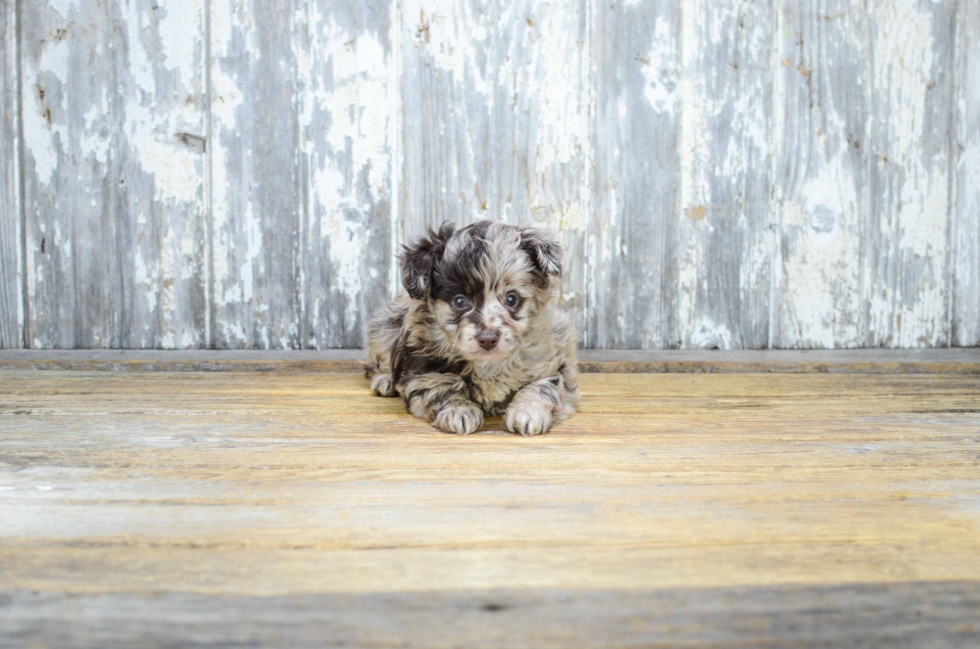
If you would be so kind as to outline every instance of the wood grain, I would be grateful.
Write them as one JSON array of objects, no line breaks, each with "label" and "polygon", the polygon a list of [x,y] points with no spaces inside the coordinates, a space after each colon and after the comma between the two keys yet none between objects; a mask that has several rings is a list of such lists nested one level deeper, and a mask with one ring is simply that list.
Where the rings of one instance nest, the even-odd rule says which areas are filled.
[{"label": "wood grain", "polygon": [[767,647],[882,646],[915,649],[924,646],[957,649],[980,642],[977,624],[970,619],[980,602],[977,582],[954,581],[832,586],[768,586],[702,589],[579,590],[537,589],[454,590],[422,593],[316,594],[260,597],[183,594],[123,594],[67,595],[49,592],[1,591],[0,627],[15,644],[68,645],[83,639],[92,646],[134,646],[178,640],[208,644],[308,647],[337,646],[422,646],[426,647],[503,646],[565,647],[586,645],[627,646]]},{"label": "wood grain", "polygon": [[300,264],[299,233],[306,186],[300,163],[301,144],[297,93],[299,60],[295,45],[298,7],[289,0],[217,0],[210,4],[212,173],[213,177],[212,236],[213,254],[211,347],[223,348],[295,348],[300,346]]},{"label": "wood grain", "polygon": [[401,130],[404,140],[399,231],[406,243],[419,237],[425,229],[449,221],[460,224],[498,215],[493,188],[493,102],[496,82],[495,71],[496,3],[448,0],[429,2],[406,0],[401,4],[398,32],[401,59]]},{"label": "wood grain", "polygon": [[[21,10],[24,202],[26,211],[26,254],[28,279],[28,312],[24,315],[27,338],[30,347],[112,346],[109,337],[119,329],[113,321],[121,298],[119,282],[107,277],[115,251],[111,203],[118,177],[111,168],[115,155],[113,137],[115,130],[110,101],[115,89],[108,87],[107,69],[79,70],[82,61],[108,60],[111,29],[106,26],[107,14],[91,4],[76,6],[74,15],[63,15],[47,2],[17,4]],[[85,151],[81,152],[81,135],[85,134]],[[80,284],[75,277],[85,275]],[[69,65],[73,58],[79,67]]]},{"label": "wood grain", "polygon": [[205,300],[203,234],[205,213],[204,2],[138,2],[132,3],[21,3],[24,128],[24,158],[28,287],[27,337],[32,347],[195,347],[204,345]]},{"label": "wood grain", "polygon": [[394,232],[392,209],[393,194],[391,150],[394,116],[391,105],[398,85],[392,83],[391,11],[388,3],[359,0],[340,2],[321,0],[300,10],[294,46],[298,51],[299,94],[297,98],[301,148],[300,175],[303,180],[303,217],[296,246],[300,261],[301,300],[299,318],[299,346],[307,348],[357,348],[366,345],[369,314],[394,292],[392,284]]},{"label": "wood grain", "polygon": [[952,51],[955,3],[892,3],[874,4],[868,16],[875,26],[871,39],[870,157],[868,218],[864,231],[864,285],[866,293],[868,334],[864,344],[871,347],[905,347],[949,345],[948,305],[951,281],[946,253],[949,235],[950,139],[952,88]]},{"label": "wood grain", "polygon": [[957,154],[953,180],[955,184],[953,219],[954,235],[951,243],[953,259],[952,268],[952,344],[963,346],[980,346],[980,6],[976,3],[960,3],[957,21],[956,95],[953,103],[956,126],[953,154]]},{"label": "wood grain", "polygon": [[267,349],[357,347],[365,345],[369,312],[388,296],[392,255],[390,124],[390,17],[387,6],[360,2],[270,3],[237,1],[212,5],[212,60],[215,196],[214,217],[214,346],[220,348],[252,348]]},{"label": "wood grain", "polygon": [[670,216],[677,221],[676,238],[668,243],[679,251],[677,284],[670,289],[670,309],[676,313],[670,336],[677,346],[699,348],[761,348],[769,346],[774,221],[770,204],[772,182],[770,136],[772,113],[772,84],[771,55],[775,13],[769,1],[752,1],[724,6],[702,0],[683,11],[682,121],[679,148],[681,163],[681,211]]},{"label": "wood grain", "polygon": [[779,244],[775,259],[774,327],[771,344],[778,348],[826,348],[863,346],[867,337],[861,269],[863,232],[867,211],[867,117],[869,109],[870,72],[867,13],[851,2],[816,0],[809,2],[783,2],[779,5],[774,100],[776,104],[773,143],[775,175],[775,208],[777,212]]},{"label": "wood grain", "polygon": [[[7,370],[0,373],[0,505],[5,523],[0,539],[0,638],[68,638],[112,641],[135,637],[189,643],[223,630],[234,638],[293,628],[298,635],[329,628],[380,643],[388,633],[429,627],[433,640],[458,633],[462,644],[494,644],[493,638],[537,638],[560,645],[563,615],[576,620],[566,632],[617,643],[696,638],[815,641],[843,628],[847,645],[906,629],[921,644],[975,638],[980,539],[978,448],[980,376],[584,374],[581,412],[544,437],[525,439],[503,433],[499,418],[489,420],[486,432],[465,438],[447,436],[406,415],[399,400],[371,397],[363,378],[333,374],[40,372]],[[313,615],[320,606],[344,613],[343,619]],[[460,621],[446,628],[437,622],[454,609]],[[390,621],[379,630],[371,621],[387,610]]]},{"label": "wood grain", "polygon": [[23,347],[23,328],[22,226],[20,179],[20,140],[19,127],[17,26],[16,5],[15,0],[1,0],[0,5],[0,350]]},{"label": "wood grain", "polygon": [[678,314],[676,298],[680,295],[679,260],[685,248],[678,240],[681,179],[679,143],[681,103],[681,4],[670,0],[635,3],[617,3],[594,11],[592,64],[595,69],[595,128],[594,215],[591,221],[590,271],[591,278],[589,326],[584,343],[591,348],[640,348],[678,347],[683,343],[674,337]]}]

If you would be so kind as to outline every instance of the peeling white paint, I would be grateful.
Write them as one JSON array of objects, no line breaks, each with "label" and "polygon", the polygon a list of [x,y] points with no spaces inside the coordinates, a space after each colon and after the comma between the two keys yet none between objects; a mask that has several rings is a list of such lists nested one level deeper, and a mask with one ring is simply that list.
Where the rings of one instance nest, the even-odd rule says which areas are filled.
[{"label": "peeling white paint", "polygon": [[[328,263],[334,283],[329,290],[348,297],[342,314],[332,314],[328,326],[349,325],[357,321],[363,306],[360,298],[365,282],[364,252],[372,237],[366,223],[375,201],[385,198],[391,182],[391,157],[389,137],[389,58],[378,36],[365,30],[351,33],[337,23],[334,16],[322,16],[315,4],[310,16],[310,47],[298,49],[298,68],[309,91],[299,98],[301,130],[316,135],[304,143],[304,154],[309,161],[310,172],[309,240],[319,237],[314,250],[329,250],[329,259],[309,260],[316,265]],[[366,178],[369,200],[364,200],[361,183]],[[323,138],[318,137],[325,123],[329,125]],[[326,76],[332,77],[332,84],[327,86]]]},{"label": "peeling white paint", "polygon": [[[382,46],[373,35],[366,33],[357,34],[356,40],[332,21],[327,20],[322,34],[317,33],[312,44],[313,49],[321,53],[334,72],[334,86],[330,90],[318,84],[312,97],[308,99],[309,104],[329,113],[332,117],[326,139],[331,151],[337,154],[344,152],[349,141],[351,145],[352,166],[357,170],[368,167],[370,187],[375,192],[383,192],[386,185],[388,172],[387,128],[387,77],[386,56]],[[335,188],[326,188],[327,194],[332,194]],[[310,125],[308,120],[302,124]]]},{"label": "peeling white paint", "polygon": [[483,23],[481,16],[472,14],[474,6],[467,2],[459,2],[455,0],[405,0],[402,10],[402,14],[411,27],[417,46],[424,48],[430,62],[437,68],[451,73],[456,82],[470,84],[469,91],[488,98],[491,92],[490,81],[473,64],[480,59],[480,53],[488,48],[491,35]]},{"label": "peeling white paint", "polygon": [[690,332],[690,347],[694,348],[709,349],[716,348],[725,350],[733,348],[733,334],[724,323],[716,323],[705,317],[700,317],[694,322]]},{"label": "peeling white paint", "polygon": [[[212,243],[214,251],[212,259],[213,267],[212,281],[214,294],[218,305],[226,305],[242,300],[242,290],[234,280],[228,263],[234,242],[231,230],[232,213],[241,197],[235,195],[241,186],[229,177],[228,152],[222,141],[227,138],[233,141],[240,135],[237,131],[237,115],[245,101],[244,92],[222,62],[230,54],[228,50],[236,33],[247,31],[241,21],[244,17],[231,0],[211,0],[211,49],[213,60],[211,67],[211,100],[212,140],[209,144],[212,160],[211,165],[213,202],[212,211],[214,237]],[[240,322],[231,330],[229,323],[216,323],[223,336],[233,338],[243,345],[246,339]],[[249,195],[244,202],[250,206]]]},{"label": "peeling white paint", "polygon": [[646,81],[644,96],[654,110],[659,113],[675,113],[677,104],[680,75],[677,65],[677,44],[672,32],[670,24],[665,17],[657,17],[652,40],[649,51],[641,62],[641,70]]},{"label": "peeling white paint", "polygon": [[[882,179],[878,236],[891,245],[890,260],[901,265],[899,281],[889,285],[873,284],[869,296],[869,328],[875,344],[906,347],[943,345],[949,336],[945,320],[947,293],[944,279],[949,205],[946,147],[938,147],[928,156],[922,145],[922,135],[926,126],[929,85],[936,76],[934,56],[933,11],[942,11],[942,7],[921,9],[918,3],[906,0],[875,7],[873,17],[876,27],[874,45],[874,94],[878,105],[888,107],[887,123],[878,127],[887,133],[887,146],[876,152],[883,158],[875,161],[875,169]],[[900,279],[913,272],[914,295],[905,290]]]},{"label": "peeling white paint", "polygon": [[[34,164],[35,173],[38,181],[49,185],[53,182],[59,156],[69,143],[67,126],[60,120],[64,107],[63,89],[57,94],[52,94],[51,81],[52,77],[63,87],[67,80],[67,63],[69,52],[66,42],[62,41],[45,49],[39,67],[35,67],[31,58],[24,62],[24,77],[34,83],[25,83],[23,128],[25,151]],[[56,97],[59,101],[52,111],[52,104]]]}]

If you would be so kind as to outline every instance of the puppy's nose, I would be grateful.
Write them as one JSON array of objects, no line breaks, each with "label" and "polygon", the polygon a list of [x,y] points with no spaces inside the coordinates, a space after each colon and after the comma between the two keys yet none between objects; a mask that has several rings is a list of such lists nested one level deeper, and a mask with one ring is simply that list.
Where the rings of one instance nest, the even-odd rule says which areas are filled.
[{"label": "puppy's nose", "polygon": [[499,336],[496,332],[489,330],[485,330],[478,335],[477,340],[482,348],[488,351],[493,349],[499,341]]}]

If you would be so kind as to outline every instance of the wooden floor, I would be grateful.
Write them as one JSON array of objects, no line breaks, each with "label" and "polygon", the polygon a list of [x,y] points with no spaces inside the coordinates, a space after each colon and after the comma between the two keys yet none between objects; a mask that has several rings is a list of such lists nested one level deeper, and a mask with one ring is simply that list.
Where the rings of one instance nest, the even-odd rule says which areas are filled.
[{"label": "wooden floor", "polygon": [[0,381],[0,646],[113,645],[579,646],[585,645],[980,647],[980,374],[583,374],[581,413],[543,437],[525,439],[505,433],[498,418],[481,434],[463,438],[446,435],[407,415],[399,401],[369,396],[366,381],[356,375],[307,372],[105,372],[5,369]]}]

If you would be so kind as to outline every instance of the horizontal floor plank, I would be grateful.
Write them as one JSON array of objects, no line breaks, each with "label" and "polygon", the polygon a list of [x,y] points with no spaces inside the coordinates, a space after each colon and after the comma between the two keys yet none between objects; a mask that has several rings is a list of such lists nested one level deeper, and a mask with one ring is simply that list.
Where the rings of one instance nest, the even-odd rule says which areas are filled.
[{"label": "horizontal floor plank", "polygon": [[[217,597],[186,593],[68,595],[48,592],[0,591],[0,623],[14,643],[25,646],[140,646],[170,644],[185,646],[355,646],[359,647],[418,646],[432,647],[507,646],[563,647],[591,645],[610,646],[764,646],[935,648],[958,649],[980,643],[980,624],[973,615],[980,606],[980,582],[951,581],[827,586],[767,586],[701,589],[580,590],[512,589],[392,593]],[[228,624],[233,611],[235,624]]]},{"label": "horizontal floor plank", "polygon": [[[579,350],[579,368],[584,373],[871,373],[935,373],[980,374],[980,348],[945,348],[909,350],[865,349],[839,350]],[[103,371],[216,371],[360,372],[363,350],[192,350],[0,350],[0,369],[45,369]]]}]

